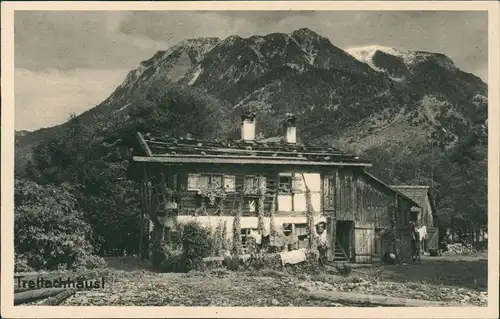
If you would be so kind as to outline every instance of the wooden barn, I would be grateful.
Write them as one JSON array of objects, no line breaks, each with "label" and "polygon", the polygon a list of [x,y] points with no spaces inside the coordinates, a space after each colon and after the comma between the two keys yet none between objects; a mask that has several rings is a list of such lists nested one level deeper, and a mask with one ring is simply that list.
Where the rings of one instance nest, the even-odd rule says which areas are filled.
[{"label": "wooden barn", "polygon": [[354,262],[370,262],[380,259],[385,248],[382,238],[384,231],[393,221],[397,230],[397,249],[405,259],[410,258],[410,238],[409,225],[412,210],[419,209],[420,205],[408,196],[387,185],[364,170],[372,165],[369,161],[328,146],[297,144],[295,118],[291,115],[284,119],[283,134],[280,138],[257,140],[255,136],[256,114],[248,113],[241,117],[241,139],[234,141],[206,141],[187,138],[160,138],[138,133],[138,142],[129,171],[131,178],[142,181],[145,216],[151,216],[150,229],[161,228],[161,234],[157,230],[154,236],[168,236],[169,229],[175,220],[182,223],[195,219],[204,224],[214,228],[220,222],[225,220],[228,234],[232,239],[232,224],[238,205],[243,201],[241,224],[241,234],[243,242],[257,228],[259,207],[263,205],[265,233],[270,232],[270,209],[275,202],[275,229],[293,239],[299,248],[307,246],[305,185],[310,189],[315,223],[325,222],[330,246],[328,253],[329,260],[342,260]]},{"label": "wooden barn", "polygon": [[429,186],[407,185],[393,185],[392,188],[404,194],[418,203],[421,208],[419,212],[415,212],[416,216],[412,218],[416,220],[416,225],[424,231],[423,242],[423,251],[427,252],[431,249],[438,249],[438,244],[439,238],[438,229],[436,223],[436,211],[431,191]]}]

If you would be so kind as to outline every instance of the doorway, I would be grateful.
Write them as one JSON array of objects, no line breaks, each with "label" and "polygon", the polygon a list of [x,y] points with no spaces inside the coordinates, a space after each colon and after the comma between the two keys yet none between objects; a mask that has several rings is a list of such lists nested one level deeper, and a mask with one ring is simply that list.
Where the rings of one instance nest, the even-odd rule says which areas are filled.
[{"label": "doorway", "polygon": [[354,244],[353,239],[354,225],[354,221],[337,221],[336,228],[336,243],[341,247],[345,254],[347,259],[352,261],[354,256]]}]

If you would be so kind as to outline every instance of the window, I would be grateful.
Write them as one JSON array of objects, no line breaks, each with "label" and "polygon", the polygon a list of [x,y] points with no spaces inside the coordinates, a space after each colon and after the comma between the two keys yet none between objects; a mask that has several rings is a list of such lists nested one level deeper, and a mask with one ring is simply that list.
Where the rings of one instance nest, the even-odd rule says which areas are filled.
[{"label": "window", "polygon": [[223,186],[223,175],[209,175],[209,184],[208,186],[216,188],[222,188]]},{"label": "window", "polygon": [[304,223],[300,223],[302,224],[295,224],[295,228],[296,234],[299,236],[308,234],[307,233],[307,225]]},{"label": "window", "polygon": [[279,173],[278,204],[278,211],[285,212],[295,211],[298,212],[305,212],[307,209],[305,193],[305,182],[310,190],[312,205],[315,213],[319,213],[321,210],[321,175],[317,173]]},{"label": "window", "polygon": [[298,244],[298,248],[307,248],[308,246],[308,241],[307,226],[304,222],[303,224],[295,224],[295,235],[297,236]]},{"label": "window", "polygon": [[293,224],[291,223],[284,223],[283,226],[283,234],[284,232],[285,236],[287,236],[291,235],[293,232]]},{"label": "window", "polygon": [[246,175],[244,181],[244,193],[248,195],[253,194],[259,194],[259,191],[264,193],[267,187],[266,177],[262,176],[260,176]]},{"label": "window", "polygon": [[292,192],[292,174],[290,173],[280,173],[279,176],[279,180],[278,189],[280,193],[284,194],[284,193],[288,194]]},{"label": "window", "polygon": [[248,240],[250,233],[250,229],[246,228],[240,230],[241,239],[241,243],[244,247],[248,244]]},{"label": "window", "polygon": [[225,187],[226,191],[233,192],[235,191],[235,176],[230,175],[214,174],[188,174],[188,190],[198,190],[202,188],[212,187],[216,188],[220,188]]}]

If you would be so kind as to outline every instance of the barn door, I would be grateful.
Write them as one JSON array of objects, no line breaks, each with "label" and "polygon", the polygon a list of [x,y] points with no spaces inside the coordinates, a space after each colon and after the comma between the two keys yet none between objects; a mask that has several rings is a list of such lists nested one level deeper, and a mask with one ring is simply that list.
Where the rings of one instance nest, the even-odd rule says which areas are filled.
[{"label": "barn door", "polygon": [[354,246],[355,244],[355,259],[356,263],[371,263],[374,250],[374,236],[375,232],[373,224],[368,224],[362,225],[356,224],[354,234],[355,232]]},{"label": "barn door", "polygon": [[435,227],[427,227],[427,250],[430,249],[438,249],[438,229]]}]

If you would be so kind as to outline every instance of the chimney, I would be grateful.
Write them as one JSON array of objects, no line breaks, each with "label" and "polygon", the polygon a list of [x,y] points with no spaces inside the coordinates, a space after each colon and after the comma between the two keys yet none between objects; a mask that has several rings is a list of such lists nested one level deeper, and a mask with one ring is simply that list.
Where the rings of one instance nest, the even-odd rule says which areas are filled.
[{"label": "chimney", "polygon": [[284,125],[284,139],[287,144],[296,144],[296,118],[293,114],[287,113],[285,118]]},{"label": "chimney", "polygon": [[253,141],[255,138],[255,113],[251,112],[245,112],[241,117],[242,122],[241,123],[241,139],[245,141]]}]

